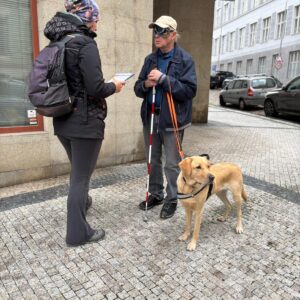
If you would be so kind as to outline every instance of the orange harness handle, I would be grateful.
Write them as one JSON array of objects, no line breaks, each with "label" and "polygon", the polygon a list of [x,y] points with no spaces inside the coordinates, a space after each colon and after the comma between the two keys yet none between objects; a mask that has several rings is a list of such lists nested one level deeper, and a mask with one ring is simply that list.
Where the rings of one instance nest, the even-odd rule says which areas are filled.
[{"label": "orange harness handle", "polygon": [[169,109],[171,117],[172,123],[174,129],[174,133],[176,141],[176,143],[179,155],[182,161],[184,157],[184,153],[181,146],[179,135],[178,125],[176,113],[174,103],[172,96],[173,95],[169,92],[167,92],[167,97]]}]

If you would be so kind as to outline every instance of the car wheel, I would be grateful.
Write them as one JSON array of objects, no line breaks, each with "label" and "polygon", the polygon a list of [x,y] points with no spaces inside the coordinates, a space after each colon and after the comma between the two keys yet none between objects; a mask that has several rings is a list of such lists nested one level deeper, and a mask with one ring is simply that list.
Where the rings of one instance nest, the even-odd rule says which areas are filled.
[{"label": "car wheel", "polygon": [[239,102],[239,106],[240,110],[245,110],[246,106],[246,105],[244,101],[245,100],[240,100]]},{"label": "car wheel", "polygon": [[273,102],[270,100],[266,100],[264,104],[264,111],[266,116],[271,117],[276,117],[278,114],[275,107]]},{"label": "car wheel", "polygon": [[226,107],[226,102],[224,100],[222,96],[220,96],[219,101],[220,106],[224,107],[225,105]]}]

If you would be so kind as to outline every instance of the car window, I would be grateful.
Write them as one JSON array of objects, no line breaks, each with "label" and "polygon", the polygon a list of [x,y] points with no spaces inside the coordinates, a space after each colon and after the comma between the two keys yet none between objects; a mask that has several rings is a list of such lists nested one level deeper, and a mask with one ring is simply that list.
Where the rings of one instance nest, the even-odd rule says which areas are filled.
[{"label": "car window", "polygon": [[267,79],[265,78],[261,78],[259,79],[253,79],[252,82],[252,86],[254,89],[265,88],[267,87]]},{"label": "car window", "polygon": [[227,86],[229,88],[227,89],[232,89],[234,84],[234,81],[230,81],[232,82],[229,82]]},{"label": "car window", "polygon": [[297,79],[291,83],[288,87],[288,90],[300,90],[300,78]]},{"label": "car window", "polygon": [[272,88],[276,86],[276,84],[274,80],[270,78],[267,78],[267,88]]},{"label": "car window", "polygon": [[242,84],[242,81],[241,80],[237,80],[236,82],[235,80],[234,87],[232,88],[237,89],[241,88]]},{"label": "car window", "polygon": [[245,79],[242,83],[242,88],[247,88],[248,86],[248,84],[246,80]]}]

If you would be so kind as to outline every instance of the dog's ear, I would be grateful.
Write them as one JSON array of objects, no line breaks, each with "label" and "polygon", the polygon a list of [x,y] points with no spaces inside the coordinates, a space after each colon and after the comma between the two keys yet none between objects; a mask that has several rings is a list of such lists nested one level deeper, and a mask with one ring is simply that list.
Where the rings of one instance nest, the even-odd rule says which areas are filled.
[{"label": "dog's ear", "polygon": [[192,159],[190,158],[186,158],[180,162],[179,165],[179,166],[181,170],[185,175],[190,176],[192,171],[191,164]]},{"label": "dog's ear", "polygon": [[206,160],[210,160],[210,156],[207,154],[201,154],[198,156],[205,157],[208,159]]}]

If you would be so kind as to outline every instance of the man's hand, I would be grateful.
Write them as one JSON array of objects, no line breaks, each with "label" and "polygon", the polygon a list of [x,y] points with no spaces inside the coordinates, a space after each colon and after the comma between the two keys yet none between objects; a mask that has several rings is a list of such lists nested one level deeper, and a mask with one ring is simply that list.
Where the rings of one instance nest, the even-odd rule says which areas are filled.
[{"label": "man's hand", "polygon": [[156,81],[147,79],[147,80],[144,81],[144,84],[145,88],[150,88],[157,85]]},{"label": "man's hand", "polygon": [[156,82],[157,83],[163,73],[156,69],[154,69],[149,73],[148,78],[148,79]]}]

